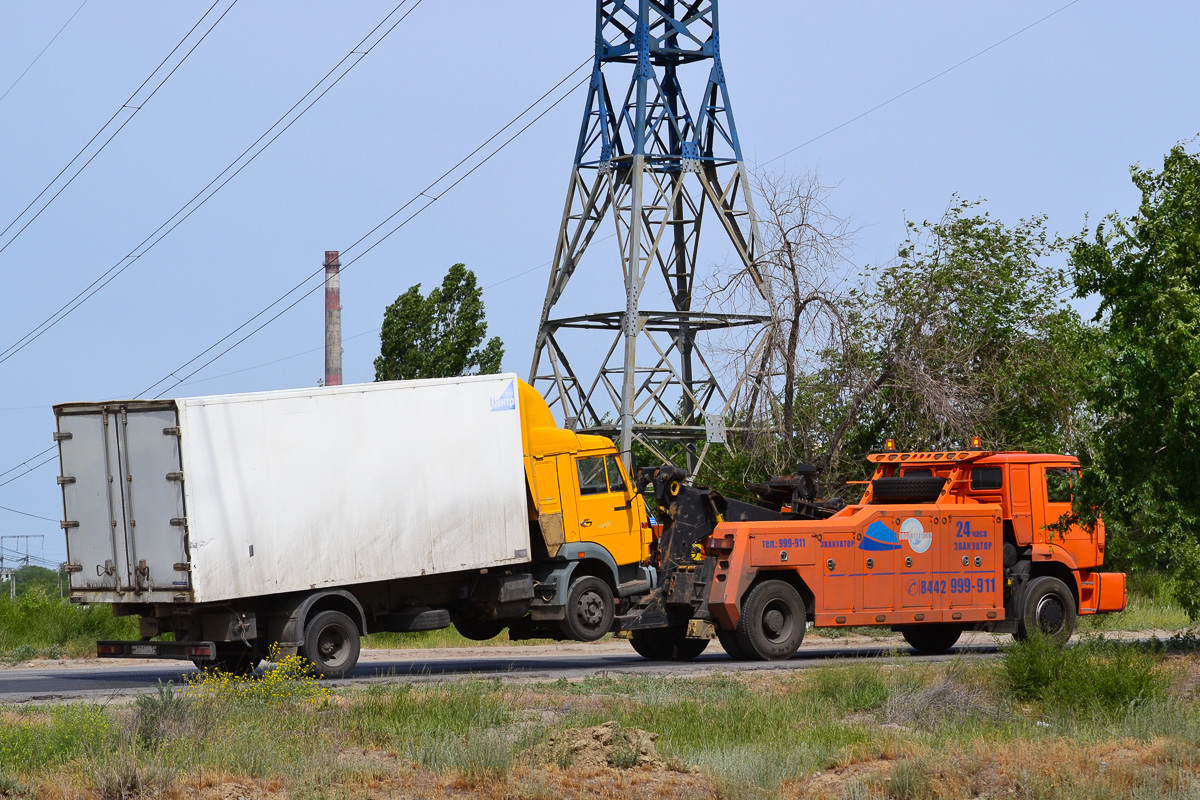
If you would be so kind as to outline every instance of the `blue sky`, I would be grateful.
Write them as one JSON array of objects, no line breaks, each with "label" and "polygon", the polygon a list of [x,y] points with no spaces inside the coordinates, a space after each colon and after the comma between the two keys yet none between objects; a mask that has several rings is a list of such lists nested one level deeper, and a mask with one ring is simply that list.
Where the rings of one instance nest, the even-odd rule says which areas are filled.
[{"label": "blue sky", "polygon": [[[1136,207],[1128,165],[1158,163],[1169,147],[1200,132],[1190,85],[1197,70],[1193,43],[1200,7],[1188,2],[1141,4],[1083,0],[915,91],[778,160],[771,160],[994,44],[1065,4],[726,1],[722,8],[722,52],[746,160],[784,171],[815,170],[836,187],[830,204],[862,228],[852,260],[859,265],[885,263],[904,235],[904,220],[938,217],[953,193],[987,200],[990,213],[1008,221],[1045,212],[1052,230],[1072,234],[1091,216]],[[521,4],[424,0],[353,71],[198,212],[69,317],[0,365],[0,473],[51,445],[52,403],[133,395],[170,373],[320,266],[323,250],[347,248],[592,54],[594,2],[531,0]],[[317,3],[240,0],[167,82],[74,182],[0,256],[5,285],[0,349],[10,345],[118,261],[246,148],[384,18],[396,2]],[[452,191],[342,274],[345,382],[370,381],[383,308],[414,282],[430,288],[453,262],[464,262],[480,276],[491,328],[507,345],[506,368],[526,375],[584,100],[578,90]],[[213,3],[90,0],[0,103],[0,230],[7,226],[115,111]],[[175,390],[181,396],[316,385],[322,374],[322,297],[317,293]],[[80,5],[80,0],[0,3],[0,94],[4,93]],[[0,504],[47,520],[0,510],[0,535],[45,534],[38,558],[62,560],[61,507],[53,463],[0,487]],[[578,279],[586,297],[606,310],[622,292],[614,268],[599,257]]]}]

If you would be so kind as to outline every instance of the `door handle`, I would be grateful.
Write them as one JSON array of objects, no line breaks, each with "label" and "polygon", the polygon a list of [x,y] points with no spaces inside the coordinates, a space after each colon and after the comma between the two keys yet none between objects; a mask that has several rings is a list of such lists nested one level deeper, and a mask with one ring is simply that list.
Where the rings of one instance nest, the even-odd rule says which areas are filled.
[{"label": "door handle", "polygon": [[593,522],[589,519],[584,519],[580,521],[581,526],[586,527],[591,526]]},{"label": "door handle", "polygon": [[630,509],[630,504],[626,503],[625,505],[614,507],[614,511],[625,511]]}]

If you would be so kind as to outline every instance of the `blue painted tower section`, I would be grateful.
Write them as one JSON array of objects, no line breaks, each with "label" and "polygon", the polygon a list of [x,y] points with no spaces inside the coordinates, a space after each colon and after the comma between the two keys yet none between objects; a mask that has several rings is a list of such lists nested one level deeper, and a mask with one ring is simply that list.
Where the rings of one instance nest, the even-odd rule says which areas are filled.
[{"label": "blue painted tower section", "polygon": [[[698,263],[707,263],[700,252],[700,232],[707,213],[733,245],[735,269],[745,270],[769,308],[771,295],[755,261],[759,249],[757,227],[720,51],[717,0],[597,0],[592,73],[530,375],[564,425],[616,437],[628,460],[635,439],[668,461],[668,451],[683,455],[680,465],[695,470],[710,445],[724,442],[725,423],[747,385],[761,379],[746,370],[732,378],[706,352],[710,338],[727,328],[763,328],[770,316],[692,310]],[[616,239],[617,258],[607,253],[590,256],[587,268],[611,271],[619,262],[625,307],[601,313],[556,313],[589,246]],[[659,272],[666,284],[669,308],[646,310],[641,301],[648,277]],[[752,348],[765,347],[766,336],[751,336]],[[614,235],[596,237],[602,225]]]}]

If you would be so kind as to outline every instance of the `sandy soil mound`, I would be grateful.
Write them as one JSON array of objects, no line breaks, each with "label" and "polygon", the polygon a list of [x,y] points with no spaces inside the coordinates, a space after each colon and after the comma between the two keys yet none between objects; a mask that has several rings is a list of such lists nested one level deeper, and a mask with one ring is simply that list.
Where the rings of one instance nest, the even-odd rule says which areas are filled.
[{"label": "sandy soil mound", "polygon": [[552,764],[562,767],[594,768],[611,767],[622,769],[637,767],[666,770],[674,767],[659,756],[656,745],[658,734],[638,729],[624,728],[616,722],[608,722],[601,725],[583,729],[572,729],[553,734],[548,741],[532,749],[530,757],[534,764]]}]

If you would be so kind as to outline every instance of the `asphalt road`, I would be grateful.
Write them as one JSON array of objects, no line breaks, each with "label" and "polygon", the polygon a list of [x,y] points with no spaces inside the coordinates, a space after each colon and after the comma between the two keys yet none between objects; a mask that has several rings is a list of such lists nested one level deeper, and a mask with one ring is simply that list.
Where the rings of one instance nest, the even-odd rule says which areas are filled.
[{"label": "asphalt road", "polygon": [[[366,685],[374,683],[443,681],[468,677],[501,678],[508,680],[541,681],[625,675],[698,675],[750,670],[795,670],[816,666],[837,659],[878,659],[886,663],[938,662],[958,657],[991,658],[999,651],[998,643],[1008,638],[984,634],[967,634],[949,655],[920,656],[906,646],[899,637],[879,641],[857,636],[833,641],[809,636],[795,658],[781,662],[736,662],[728,658],[715,641],[697,660],[688,663],[652,662],[639,657],[625,641],[539,646],[507,646],[420,650],[365,650],[353,675],[345,680],[328,682],[332,686]],[[195,669],[187,662],[116,659],[64,662],[38,662],[0,670],[0,703],[46,702],[114,699],[155,692],[161,683],[179,683]]]}]

